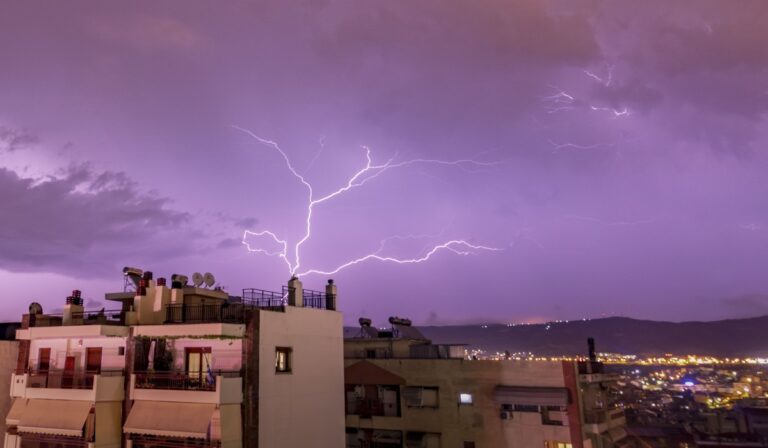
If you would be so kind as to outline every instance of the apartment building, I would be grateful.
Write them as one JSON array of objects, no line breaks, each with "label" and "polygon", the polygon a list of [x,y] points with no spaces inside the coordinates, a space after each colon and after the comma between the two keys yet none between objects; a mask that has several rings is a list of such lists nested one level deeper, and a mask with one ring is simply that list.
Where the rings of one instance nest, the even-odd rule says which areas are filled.
[{"label": "apartment building", "polygon": [[341,314],[336,311],[336,285],[330,280],[323,291],[306,290],[296,277],[279,291],[247,289],[235,297],[215,287],[212,278],[195,275],[191,285],[185,276],[174,275],[169,282],[137,269],[126,267],[126,289],[105,295],[106,302],[114,304],[114,310],[85,311],[80,291],[73,291],[59,313],[44,313],[39,304],[32,304],[16,334],[19,341],[18,361],[10,379],[12,403],[6,415],[5,448],[50,447],[137,447],[256,447],[343,446],[343,343]]},{"label": "apartment building", "polygon": [[601,364],[594,362],[566,362],[469,360],[462,345],[434,344],[407,320],[393,317],[386,328],[375,328],[369,319],[360,319],[360,328],[346,335],[344,347],[345,355],[346,441],[347,448],[498,448],[505,447],[536,448],[603,448],[627,446],[623,409],[612,406],[609,390],[615,378],[603,373]]}]

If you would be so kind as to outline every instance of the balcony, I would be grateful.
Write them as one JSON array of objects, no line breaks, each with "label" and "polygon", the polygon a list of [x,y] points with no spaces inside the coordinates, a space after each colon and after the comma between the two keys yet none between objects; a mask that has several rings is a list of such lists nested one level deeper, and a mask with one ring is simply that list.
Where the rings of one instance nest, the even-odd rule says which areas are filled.
[{"label": "balcony", "polygon": [[346,414],[359,416],[361,418],[384,417],[399,417],[399,408],[393,403],[386,403],[382,400],[376,399],[368,399],[360,398],[362,399],[348,400]]},{"label": "balcony", "polygon": [[25,372],[29,374],[28,387],[33,388],[79,389],[93,389],[95,381],[95,377],[99,375],[104,376],[123,376],[122,370],[96,372],[52,370],[44,371],[37,371],[32,370]]},{"label": "balcony", "polygon": [[137,372],[131,376],[130,399],[137,400],[178,402],[192,402],[222,404],[238,404],[242,402],[242,379],[240,371],[216,371],[209,375],[191,375],[185,372]]},{"label": "balcony", "polygon": [[[213,303],[191,304],[171,304],[166,306],[165,324],[193,323],[226,323],[241,324],[246,323],[249,313],[255,310],[264,310],[282,312],[290,305],[296,301],[294,288],[284,287],[282,292],[277,292],[251,288],[243,290],[242,298],[238,301],[230,301]],[[302,307],[331,310],[335,309],[335,296],[321,292],[310,290],[303,290],[303,296]]]},{"label": "balcony", "polygon": [[200,375],[193,375],[183,372],[137,372],[135,375],[136,378],[135,387],[140,389],[190,390],[203,391],[216,391],[216,377],[233,378],[237,378],[241,377],[241,371],[214,371],[210,376],[206,374]]},{"label": "balcony", "polygon": [[225,303],[217,304],[199,304],[195,305],[179,304],[166,305],[166,315],[164,323],[169,324],[198,323],[228,323],[241,324],[246,322],[248,307],[240,303]]},{"label": "balcony", "polygon": [[32,399],[51,399],[78,400],[95,402],[100,401],[123,401],[124,393],[123,388],[124,374],[122,370],[94,372],[51,370],[47,371],[27,370],[13,373],[11,381],[11,396]]},{"label": "balcony", "polygon": [[21,446],[25,448],[80,448],[86,448],[94,444],[83,437],[74,437],[40,434],[25,434],[21,436]]},{"label": "balcony", "polygon": [[[72,313],[72,325],[115,325],[120,326],[125,325],[125,312],[122,310],[107,310],[102,309],[98,310],[92,310]],[[63,321],[64,313],[49,313],[47,314],[30,314],[24,315],[24,320],[28,327],[57,327],[63,325]]]},{"label": "balcony", "polygon": [[221,448],[221,441],[213,440],[166,437],[142,435],[134,435],[129,439],[130,445],[134,448]]},{"label": "balcony", "polygon": [[585,431],[589,434],[593,434],[597,435],[605,433],[614,428],[625,426],[626,422],[624,411],[623,408],[616,408],[608,409],[588,410],[584,412],[584,424]]}]

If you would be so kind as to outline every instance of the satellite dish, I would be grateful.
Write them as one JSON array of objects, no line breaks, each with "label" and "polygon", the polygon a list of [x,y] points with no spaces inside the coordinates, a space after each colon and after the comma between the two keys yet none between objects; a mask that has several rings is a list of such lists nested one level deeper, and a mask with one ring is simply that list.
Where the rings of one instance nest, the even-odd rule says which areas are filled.
[{"label": "satellite dish", "polygon": [[204,279],[202,274],[198,272],[194,272],[192,276],[192,280],[193,284],[197,287],[201,286],[203,283]]},{"label": "satellite dish", "polygon": [[213,274],[209,272],[206,272],[203,276],[203,280],[207,287],[212,287],[215,283],[215,278]]},{"label": "satellite dish", "polygon": [[34,315],[43,314],[43,309],[41,305],[37,302],[32,302],[29,306],[29,314]]}]

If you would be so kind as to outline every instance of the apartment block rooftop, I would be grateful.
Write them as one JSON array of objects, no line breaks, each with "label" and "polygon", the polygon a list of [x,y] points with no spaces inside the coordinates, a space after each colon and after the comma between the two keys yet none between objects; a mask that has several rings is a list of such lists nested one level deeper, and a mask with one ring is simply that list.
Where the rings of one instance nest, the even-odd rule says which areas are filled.
[{"label": "apartment block rooftop", "polygon": [[359,318],[359,328],[346,328],[344,336],[345,340],[345,358],[399,358],[422,359],[458,359],[466,357],[465,350],[466,344],[435,344],[413,325],[410,319],[393,316],[388,319],[389,326],[380,328],[374,327],[371,318]]},{"label": "apartment block rooftop", "polygon": [[194,273],[191,280],[186,275],[174,274],[168,279],[164,277],[155,278],[153,272],[127,266],[123,269],[124,281],[122,291],[106,293],[104,297],[109,306],[92,309],[85,309],[86,302],[80,290],[75,290],[65,298],[63,308],[45,314],[41,305],[35,302],[30,305],[28,314],[23,315],[22,327],[37,327],[83,325],[113,325],[118,326],[199,323],[246,323],[248,314],[257,311],[285,312],[288,307],[306,308],[335,311],[337,290],[333,280],[328,280],[324,291],[304,289],[302,282],[294,276],[278,291],[253,288],[244,288],[239,295],[233,295],[217,284],[214,275]]}]

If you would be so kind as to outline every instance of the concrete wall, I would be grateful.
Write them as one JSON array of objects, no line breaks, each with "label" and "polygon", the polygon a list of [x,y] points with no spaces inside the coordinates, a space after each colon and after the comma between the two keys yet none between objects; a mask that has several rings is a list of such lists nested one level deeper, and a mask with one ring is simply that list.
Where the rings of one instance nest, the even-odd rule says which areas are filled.
[{"label": "concrete wall", "polygon": [[[344,415],[343,350],[342,316],[339,312],[307,308],[287,307],[285,312],[260,311],[259,316],[259,415],[259,446],[273,448],[318,447],[344,447]],[[275,373],[275,347],[290,347],[292,351],[292,373]]]},{"label": "concrete wall", "polygon": [[[11,386],[10,382],[12,377],[11,372],[15,370],[18,357],[19,343],[16,341],[0,341],[0,434],[5,434],[6,430],[5,417],[8,413],[12,402],[10,394],[10,390]],[[0,448],[3,448],[5,437],[2,438],[3,445],[0,445]]]}]

